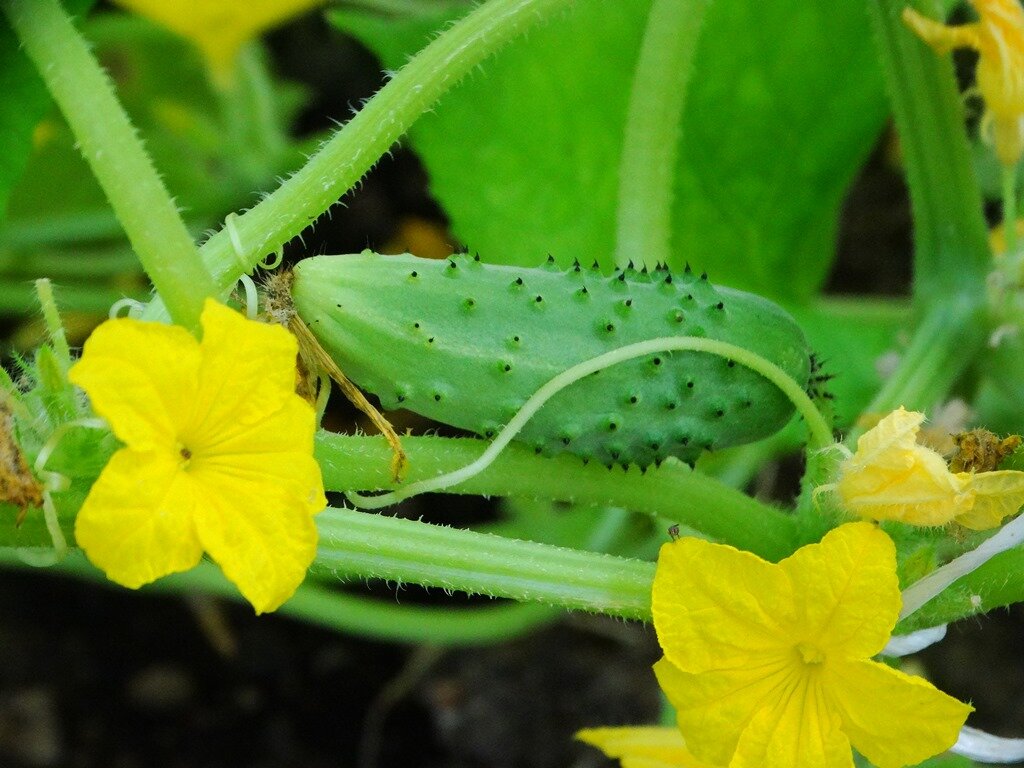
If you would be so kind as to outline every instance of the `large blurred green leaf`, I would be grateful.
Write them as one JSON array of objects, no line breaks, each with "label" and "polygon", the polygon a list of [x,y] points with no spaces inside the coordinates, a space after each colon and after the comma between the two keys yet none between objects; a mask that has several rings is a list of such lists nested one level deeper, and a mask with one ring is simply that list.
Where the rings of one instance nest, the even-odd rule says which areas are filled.
[{"label": "large blurred green leaf", "polygon": [[[20,48],[20,44],[4,15],[0,12],[0,149],[0,220],[2,220],[10,190],[22,174],[32,149],[32,136],[36,125],[48,111],[52,102],[44,84],[37,74],[34,66]],[[69,13],[80,14],[88,10],[95,0],[65,0],[64,4]]]},{"label": "large blurred green leaf", "polygon": [[[780,298],[803,300],[818,290],[831,264],[839,208],[844,191],[874,141],[886,115],[884,94],[862,5],[824,0],[717,0],[708,11],[684,122],[675,211],[674,267],[688,260],[721,281]],[[630,84],[650,0],[624,0],[615,3],[583,2],[504,51],[449,94],[411,130],[411,139],[430,171],[433,190],[451,217],[456,235],[488,260],[533,265],[549,252],[565,263],[577,259],[612,264],[618,165]],[[332,20],[376,51],[385,67],[397,68],[442,26],[446,18],[392,20],[345,10],[332,13]]]}]

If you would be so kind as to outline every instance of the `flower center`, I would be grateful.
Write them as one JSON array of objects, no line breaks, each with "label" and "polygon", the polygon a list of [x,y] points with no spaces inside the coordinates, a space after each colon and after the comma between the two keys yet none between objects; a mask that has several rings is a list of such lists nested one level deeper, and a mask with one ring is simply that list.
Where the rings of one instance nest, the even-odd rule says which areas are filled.
[{"label": "flower center", "polygon": [[179,455],[181,459],[180,464],[181,468],[187,468],[193,455],[191,450],[186,445],[179,444],[178,449]]},{"label": "flower center", "polygon": [[807,643],[798,643],[796,649],[802,661],[807,665],[821,665],[825,660],[825,654],[821,649],[814,645]]}]

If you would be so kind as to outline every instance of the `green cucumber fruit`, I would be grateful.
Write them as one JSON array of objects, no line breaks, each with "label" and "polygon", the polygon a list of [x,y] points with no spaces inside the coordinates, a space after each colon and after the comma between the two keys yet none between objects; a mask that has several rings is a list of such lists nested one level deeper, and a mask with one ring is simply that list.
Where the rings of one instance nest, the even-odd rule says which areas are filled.
[{"label": "green cucumber fruit", "polygon": [[[773,362],[803,386],[810,376],[810,350],[801,330],[783,309],[756,295],[713,285],[702,275],[624,270],[611,276],[576,265],[565,272],[552,263],[536,268],[489,265],[462,255],[440,260],[363,253],[358,255],[312,257],[299,262],[294,271],[292,298],[295,311],[351,380],[378,396],[385,410],[400,407],[487,437],[493,436],[545,382],[572,365],[630,343],[666,336],[701,336],[741,346]],[[674,352],[623,362],[580,380],[555,396],[531,419],[518,437],[543,454],[571,453],[607,464],[650,465],[671,455],[692,463],[703,450],[743,444],[780,430],[794,412],[791,402],[763,377],[728,359],[701,352]]]}]

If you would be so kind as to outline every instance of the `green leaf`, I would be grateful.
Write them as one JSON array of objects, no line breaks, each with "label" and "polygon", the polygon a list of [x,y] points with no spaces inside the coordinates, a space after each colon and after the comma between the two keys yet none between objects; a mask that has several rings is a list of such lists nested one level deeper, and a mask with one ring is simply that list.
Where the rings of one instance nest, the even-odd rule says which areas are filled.
[{"label": "green leaf", "polygon": [[[5,17],[0,13],[0,146],[3,150],[0,154],[0,220],[2,220],[10,191],[23,172],[32,149],[32,137],[36,126],[49,110],[52,103],[44,84],[37,74],[33,65],[20,49],[20,44]],[[65,0],[64,4],[70,13],[83,14],[93,5],[94,0]]]},{"label": "green leaf", "polygon": [[[708,10],[684,120],[676,194],[673,267],[688,261],[720,281],[783,299],[804,300],[819,289],[831,263],[839,209],[846,188],[879,132],[887,107],[863,9],[857,4],[824,0],[720,0]],[[462,83],[412,129],[411,139],[430,171],[433,191],[449,213],[456,235],[489,261],[533,265],[549,252],[564,263],[576,258],[612,265],[618,165],[631,80],[649,3],[645,0],[626,0],[618,3],[586,3],[537,30],[484,65],[483,71]],[[375,50],[386,67],[397,68],[440,27],[445,19],[392,21],[350,11],[336,11],[331,20]]]}]

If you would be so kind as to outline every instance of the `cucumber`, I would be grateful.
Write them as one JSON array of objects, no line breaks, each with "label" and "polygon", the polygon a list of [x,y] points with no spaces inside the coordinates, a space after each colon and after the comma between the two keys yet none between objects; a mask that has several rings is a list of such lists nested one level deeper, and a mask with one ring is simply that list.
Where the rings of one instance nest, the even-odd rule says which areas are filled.
[{"label": "cucumber", "polygon": [[[542,384],[572,365],[633,342],[668,336],[702,336],[742,346],[775,363],[803,386],[809,379],[811,354],[802,331],[784,310],[757,295],[712,285],[703,274],[620,270],[611,276],[577,265],[563,271],[552,262],[538,268],[489,265],[464,255],[438,260],[365,253],[354,255],[312,257],[297,263],[291,287],[294,310],[351,380],[377,396],[385,409],[402,408],[491,438]],[[622,363],[587,377],[555,396],[528,423],[518,437],[546,456],[566,452],[604,463],[647,466],[672,455],[691,464],[703,451],[751,442],[778,431],[794,413],[792,403],[763,377],[732,361],[704,352],[663,353]]]}]

